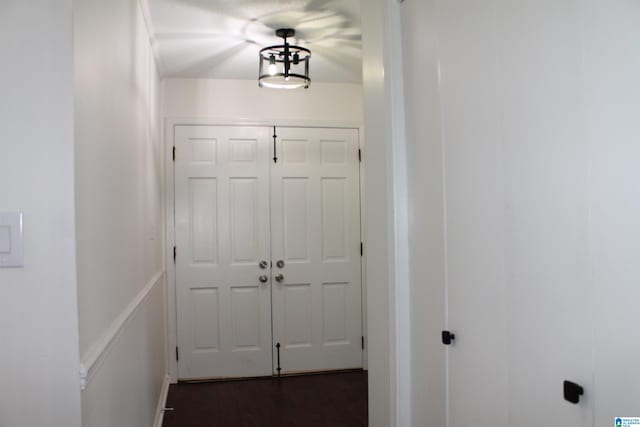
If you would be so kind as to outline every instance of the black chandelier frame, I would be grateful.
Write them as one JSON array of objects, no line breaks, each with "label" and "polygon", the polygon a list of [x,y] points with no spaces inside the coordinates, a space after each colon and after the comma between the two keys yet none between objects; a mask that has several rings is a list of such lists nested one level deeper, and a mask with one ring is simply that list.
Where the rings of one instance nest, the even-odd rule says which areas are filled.
[{"label": "black chandelier frame", "polygon": [[[309,62],[311,55],[311,51],[306,48],[288,43],[286,39],[295,36],[295,30],[290,28],[284,28],[276,30],[276,36],[283,38],[283,44],[269,46],[260,50],[259,55],[260,59],[259,68],[259,87],[266,87],[288,89],[292,89],[301,87],[308,88],[311,82],[309,75]],[[273,73],[269,73],[268,66],[280,64],[279,71]],[[264,69],[266,64],[267,70]]]}]

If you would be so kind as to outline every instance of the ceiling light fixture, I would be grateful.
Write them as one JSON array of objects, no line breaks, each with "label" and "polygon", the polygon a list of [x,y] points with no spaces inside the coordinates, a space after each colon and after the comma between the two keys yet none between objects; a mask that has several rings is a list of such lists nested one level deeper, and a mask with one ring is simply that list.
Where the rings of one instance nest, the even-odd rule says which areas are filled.
[{"label": "ceiling light fixture", "polygon": [[309,60],[311,55],[311,51],[305,48],[294,45],[290,45],[286,39],[295,36],[295,30],[290,28],[276,29],[276,36],[283,38],[284,42],[282,45],[275,45],[263,48],[259,53],[259,86],[271,88],[284,89],[308,88],[311,81],[309,75]]}]

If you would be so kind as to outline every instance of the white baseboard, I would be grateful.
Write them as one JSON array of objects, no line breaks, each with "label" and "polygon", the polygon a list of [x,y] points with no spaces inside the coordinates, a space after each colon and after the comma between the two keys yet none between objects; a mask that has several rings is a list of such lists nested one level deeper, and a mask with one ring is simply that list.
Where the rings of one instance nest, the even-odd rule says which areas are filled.
[{"label": "white baseboard", "polygon": [[163,420],[164,414],[164,408],[166,407],[166,403],[170,384],[170,378],[167,374],[164,379],[161,391],[158,402],[155,419],[153,427],[162,427]]}]

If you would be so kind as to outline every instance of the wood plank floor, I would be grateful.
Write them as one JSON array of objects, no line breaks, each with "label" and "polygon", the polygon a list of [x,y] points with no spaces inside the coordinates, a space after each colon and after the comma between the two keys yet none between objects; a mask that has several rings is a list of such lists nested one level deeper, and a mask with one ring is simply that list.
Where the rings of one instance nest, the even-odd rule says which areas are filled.
[{"label": "wood plank floor", "polygon": [[367,426],[367,376],[365,371],[349,372],[286,377],[202,383],[182,383],[171,385],[166,406],[175,410],[165,412],[163,427],[267,427],[271,426],[288,427],[342,426],[346,427]]}]

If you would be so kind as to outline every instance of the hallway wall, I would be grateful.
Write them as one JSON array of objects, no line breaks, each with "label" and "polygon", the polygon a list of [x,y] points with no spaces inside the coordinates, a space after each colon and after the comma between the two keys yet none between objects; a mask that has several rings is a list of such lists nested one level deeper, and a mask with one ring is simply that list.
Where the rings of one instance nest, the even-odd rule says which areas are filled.
[{"label": "hallway wall", "polygon": [[83,0],[74,2],[76,145],[75,155],[76,223],[78,254],[78,303],[81,363],[86,383],[82,396],[83,426],[145,425],[152,425],[166,372],[164,265],[162,248],[164,231],[162,203],[162,144],[159,115],[160,79],[153,56],[142,2],[135,0]]},{"label": "hallway wall", "polygon": [[0,48],[3,59],[0,73],[0,211],[22,211],[24,224],[24,268],[0,268],[0,377],[2,381],[0,392],[0,425],[4,427],[38,426],[47,427],[80,427],[80,393],[78,379],[78,326],[76,296],[76,249],[74,223],[73,173],[73,75],[72,0],[3,0],[0,4]]},{"label": "hallway wall", "polygon": [[363,121],[362,84],[337,84],[312,82],[309,89],[284,91],[258,87],[257,81],[246,80],[198,79],[184,79],[168,78],[164,80],[163,116],[167,118],[206,118],[254,121],[287,120],[300,120],[358,124]]}]

